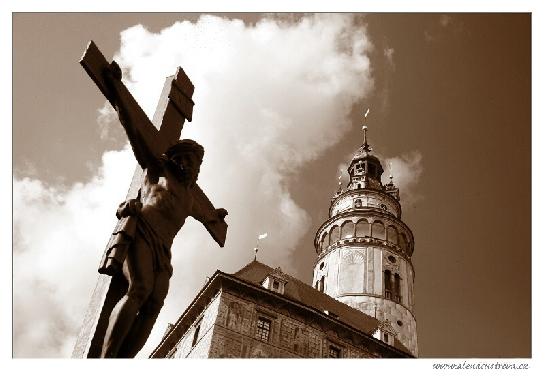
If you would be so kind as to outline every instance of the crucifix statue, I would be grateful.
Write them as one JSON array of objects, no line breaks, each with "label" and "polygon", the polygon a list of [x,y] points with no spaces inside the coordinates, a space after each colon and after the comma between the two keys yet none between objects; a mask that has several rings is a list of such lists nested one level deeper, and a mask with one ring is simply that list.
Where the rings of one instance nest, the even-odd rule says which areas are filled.
[{"label": "crucifix statue", "polygon": [[100,276],[73,353],[73,357],[134,357],[144,345],[151,332],[167,294],[172,270],[170,249],[174,238],[188,216],[192,216],[203,224],[218,244],[223,247],[225,241],[227,226],[224,219],[228,212],[222,208],[216,209],[196,183],[204,153],[203,147],[191,139],[178,140],[185,119],[191,121],[193,104],[191,97],[195,89],[182,69],[178,68],[177,74],[167,80],[152,123],[123,84],[121,70],[115,61],[109,63],[91,40],[80,62],[100,90],[116,110],[127,135],[138,164],[126,200],[119,205],[116,215],[119,220],[106,247],[99,269]]}]

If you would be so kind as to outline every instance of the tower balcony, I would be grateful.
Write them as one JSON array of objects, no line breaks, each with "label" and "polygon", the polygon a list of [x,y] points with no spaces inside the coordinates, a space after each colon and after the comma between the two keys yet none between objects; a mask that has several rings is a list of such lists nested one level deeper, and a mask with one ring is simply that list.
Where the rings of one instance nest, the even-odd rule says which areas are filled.
[{"label": "tower balcony", "polygon": [[320,255],[336,246],[353,243],[371,244],[387,248],[395,252],[401,251],[408,257],[412,256],[414,248],[414,241],[411,230],[402,221],[391,214],[382,210],[375,208],[363,208],[356,210],[344,211],[329,219],[319,228],[316,234],[314,243],[316,252]]},{"label": "tower balcony", "polygon": [[389,241],[371,237],[349,237],[351,238],[341,239],[326,247],[325,247],[320,251],[318,251],[317,262],[325,255],[337,248],[350,245],[359,246],[373,246],[378,247],[389,250],[391,252],[403,257],[412,264],[411,260],[411,256],[402,248],[396,243]]}]

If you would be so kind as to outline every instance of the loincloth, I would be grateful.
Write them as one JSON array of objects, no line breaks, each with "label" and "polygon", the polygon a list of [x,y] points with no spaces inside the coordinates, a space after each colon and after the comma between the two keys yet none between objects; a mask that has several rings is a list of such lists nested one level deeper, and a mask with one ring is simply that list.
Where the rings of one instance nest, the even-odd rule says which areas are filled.
[{"label": "loincloth", "polygon": [[171,256],[170,247],[160,238],[146,219],[142,216],[129,216],[120,219],[112,235],[104,253],[98,271],[99,273],[113,276],[119,272],[127,256],[130,245],[136,237],[140,237],[147,243],[152,255],[153,269],[155,273],[166,271],[172,276],[173,270],[171,262]]}]

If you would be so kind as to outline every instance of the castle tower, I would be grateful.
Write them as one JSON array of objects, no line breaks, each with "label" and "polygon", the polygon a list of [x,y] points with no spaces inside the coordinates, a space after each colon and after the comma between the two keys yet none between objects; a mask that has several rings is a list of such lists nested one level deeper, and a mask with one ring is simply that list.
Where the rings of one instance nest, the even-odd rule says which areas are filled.
[{"label": "castle tower", "polygon": [[401,219],[401,206],[399,200],[399,189],[394,185],[392,175],[388,184],[382,185],[381,178],[384,171],[378,158],[371,154],[372,148],[368,145],[366,133],[367,127],[363,126],[364,135],[363,144],[357,151],[351,161],[348,170],[350,179],[346,188],[342,189],[341,183],[331,202],[328,219],[319,228],[316,234],[314,243],[318,256],[313,275],[313,284],[315,288],[346,304],[380,320],[380,327],[375,336],[392,345],[393,335],[417,357],[418,352],[417,343],[416,321],[413,313],[414,305],[414,270],[411,259],[414,247],[414,240],[411,230]]}]

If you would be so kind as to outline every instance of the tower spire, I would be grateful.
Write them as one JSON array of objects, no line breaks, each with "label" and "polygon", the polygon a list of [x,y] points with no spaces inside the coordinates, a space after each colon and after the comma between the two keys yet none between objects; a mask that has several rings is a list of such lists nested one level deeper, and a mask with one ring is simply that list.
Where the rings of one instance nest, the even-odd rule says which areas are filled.
[{"label": "tower spire", "polygon": [[[366,152],[368,153],[372,151],[372,148],[368,145],[367,138],[367,132],[368,128],[367,125],[363,125],[362,127],[363,135],[363,142],[362,149]],[[364,115],[364,122],[365,122],[369,113],[370,109],[368,107]]]}]

